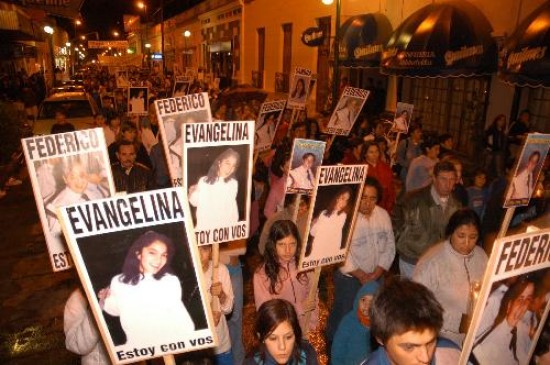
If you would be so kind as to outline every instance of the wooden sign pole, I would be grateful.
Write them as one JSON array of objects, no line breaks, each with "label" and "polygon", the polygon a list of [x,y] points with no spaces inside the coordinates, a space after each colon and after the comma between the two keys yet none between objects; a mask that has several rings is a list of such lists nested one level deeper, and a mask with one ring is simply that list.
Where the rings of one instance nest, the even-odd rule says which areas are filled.
[{"label": "wooden sign pole", "polygon": [[393,150],[391,154],[391,158],[390,165],[391,166],[395,165],[396,161],[396,155],[398,146],[402,132],[398,132],[397,135],[395,142],[395,144]]},{"label": "wooden sign pole", "polygon": [[[315,267],[313,275],[311,279],[310,288],[306,304],[306,308],[311,308],[315,305],[317,295],[318,285],[320,277],[321,272],[321,268],[320,266],[316,268]],[[305,315],[305,318],[303,323],[304,327],[303,330],[305,338],[309,332],[309,323],[312,311],[313,310],[308,310]]]},{"label": "wooden sign pole", "polygon": [[174,355],[165,355],[164,357],[163,355],[164,364],[167,365],[176,365],[175,359]]},{"label": "wooden sign pole", "polygon": [[[216,244],[212,244],[212,281],[210,282],[214,283],[218,281],[219,258],[219,243],[214,243]],[[220,308],[219,297],[215,296],[212,296],[212,310],[215,311],[220,311]]]}]

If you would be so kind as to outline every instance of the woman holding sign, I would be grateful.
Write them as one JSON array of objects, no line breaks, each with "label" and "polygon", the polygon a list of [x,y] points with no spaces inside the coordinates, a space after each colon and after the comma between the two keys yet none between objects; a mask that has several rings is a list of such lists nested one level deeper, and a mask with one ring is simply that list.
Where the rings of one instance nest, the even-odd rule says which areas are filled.
[{"label": "woman holding sign", "polygon": [[197,183],[189,188],[189,201],[192,206],[196,207],[196,224],[195,229],[200,230],[231,225],[239,221],[239,215],[236,197],[238,192],[238,183],[234,176],[240,161],[240,154],[232,148],[228,148],[217,157],[210,167],[207,175],[200,178]]},{"label": "woman holding sign", "polygon": [[100,307],[108,314],[120,317],[120,322],[126,336],[126,345],[142,347],[154,343],[168,343],[186,338],[195,328],[194,323],[182,301],[182,288],[179,278],[171,273],[171,263],[175,250],[171,239],[163,234],[152,231],[147,231],[136,239],[129,249],[122,268],[122,273],[113,277],[110,286],[101,290],[98,295]]},{"label": "woman holding sign", "polygon": [[266,244],[263,263],[260,268],[255,271],[253,278],[255,304],[257,309],[266,301],[277,298],[288,300],[295,308],[304,333],[309,332],[304,327],[303,321],[307,312],[313,310],[309,323],[309,329],[313,330],[317,327],[319,315],[317,304],[314,308],[308,308],[307,299],[310,288],[310,273],[298,273],[298,263],[301,250],[301,241],[296,225],[290,220],[275,221],[271,227]]},{"label": "woman holding sign", "polygon": [[317,218],[312,221],[309,234],[313,237],[313,241],[311,245],[311,252],[306,252],[306,256],[310,259],[317,259],[324,256],[333,255],[345,247],[345,243],[342,242],[343,230],[346,220],[350,200],[352,196],[352,189],[348,186],[342,186],[331,200],[327,208],[321,211]]}]

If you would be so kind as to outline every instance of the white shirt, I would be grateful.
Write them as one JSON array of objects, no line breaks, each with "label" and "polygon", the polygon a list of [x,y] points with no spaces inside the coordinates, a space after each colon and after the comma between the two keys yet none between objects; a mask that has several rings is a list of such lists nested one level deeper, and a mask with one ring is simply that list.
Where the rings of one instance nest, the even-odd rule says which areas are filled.
[{"label": "white shirt", "polygon": [[508,199],[529,199],[533,192],[533,187],[535,183],[533,174],[526,169],[523,169],[513,180]]},{"label": "white shirt", "polygon": [[293,188],[310,190],[314,188],[315,176],[310,168],[307,168],[303,165],[298,166],[300,167],[295,168],[289,172],[289,176],[287,180],[287,187]]},{"label": "white shirt", "polygon": [[344,264],[340,269],[343,274],[347,274],[354,270],[359,269],[367,273],[371,273],[379,266],[387,271],[391,266],[395,256],[395,241],[390,217],[386,210],[376,205],[369,217],[367,217],[358,211],[349,251]]}]

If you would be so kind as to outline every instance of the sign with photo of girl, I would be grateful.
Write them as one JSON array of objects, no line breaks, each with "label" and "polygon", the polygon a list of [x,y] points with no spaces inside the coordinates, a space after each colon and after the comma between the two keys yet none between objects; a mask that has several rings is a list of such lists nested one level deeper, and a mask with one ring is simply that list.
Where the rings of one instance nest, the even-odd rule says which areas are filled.
[{"label": "sign with photo of girl", "polygon": [[147,87],[128,87],[128,114],[147,115],[148,111],[148,98],[149,92]]},{"label": "sign with photo of girl", "polygon": [[325,133],[339,135],[343,135],[348,136],[362,109],[370,93],[370,91],[362,89],[350,87],[346,87],[342,93],[342,95],[327,125]]},{"label": "sign with photo of girl", "polygon": [[102,128],[96,128],[51,135],[37,136],[21,139],[34,195],[48,250],[50,260],[54,271],[66,270],[72,267],[71,258],[61,231],[61,226],[58,220],[56,212],[57,208],[65,205],[112,196],[115,192],[104,134]]},{"label": "sign with photo of girl", "polygon": [[217,340],[213,332],[214,322],[206,303],[201,266],[198,251],[189,230],[189,216],[183,191],[176,188],[170,188],[66,206],[58,210],[58,215],[81,281],[104,344],[113,363],[118,364],[131,363],[176,353],[188,352],[215,346]]},{"label": "sign with photo of girl", "polygon": [[184,190],[188,195],[188,200],[193,219],[196,240],[199,245],[218,243],[248,238],[249,234],[254,132],[254,121],[233,121],[227,122],[217,121],[212,123],[187,123],[182,125],[184,173]]},{"label": "sign with photo of girl", "polygon": [[338,165],[336,166],[319,166],[316,178],[316,187],[309,213],[308,221],[310,222],[302,240],[303,244],[299,264],[299,270],[303,271],[327,265],[343,262],[345,259],[352,233],[356,215],[360,202],[365,178],[366,178],[368,165]]},{"label": "sign with photo of girl", "polygon": [[312,71],[309,69],[301,67],[296,67],[291,84],[291,86],[287,103],[287,108],[291,109],[295,109],[304,110],[306,107],[306,103],[309,92],[310,82],[312,75]]},{"label": "sign with photo of girl", "polygon": [[298,193],[311,195],[315,187],[315,180],[317,169],[321,166],[327,142],[314,140],[296,138],[293,143],[293,147],[290,159],[290,163],[286,186],[286,194],[293,194]]},{"label": "sign with photo of girl", "polygon": [[168,167],[173,186],[182,186],[183,170],[182,150],[183,140],[181,125],[185,123],[200,122],[211,122],[212,118],[209,101],[208,93],[203,92],[165,99],[159,99],[154,102],[159,123],[165,155],[168,163]]},{"label": "sign with photo of girl", "polygon": [[394,119],[393,124],[390,131],[400,133],[407,134],[414,108],[415,105],[402,102],[397,103],[396,111]]},{"label": "sign with photo of girl", "polygon": [[522,151],[519,157],[515,170],[514,177],[508,187],[504,208],[510,208],[514,207],[527,206],[537,187],[538,178],[544,164],[550,145],[550,134],[544,134],[535,133],[528,134]]},{"label": "sign with photo of girl", "polygon": [[255,151],[260,152],[267,150],[271,147],[280,120],[286,104],[286,100],[278,100],[274,101],[264,102],[261,107],[255,127]]},{"label": "sign with photo of girl", "polygon": [[466,364],[470,362],[474,364],[529,364],[539,337],[545,326],[550,303],[548,299],[550,292],[549,282],[550,276],[549,250],[550,244],[550,230],[546,229],[515,235],[502,237],[495,241],[482,282],[471,282],[469,312],[464,314],[466,335],[462,348],[460,364]]}]

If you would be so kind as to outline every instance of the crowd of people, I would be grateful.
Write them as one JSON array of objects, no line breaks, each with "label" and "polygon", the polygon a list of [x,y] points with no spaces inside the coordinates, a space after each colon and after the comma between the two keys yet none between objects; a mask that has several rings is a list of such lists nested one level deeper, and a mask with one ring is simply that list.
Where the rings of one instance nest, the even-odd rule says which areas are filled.
[{"label": "crowd of people", "polygon": [[[507,173],[529,128],[529,113],[525,110],[509,128],[505,116],[498,116],[486,131],[486,158],[475,166],[453,147],[453,136],[447,133],[439,135],[424,130],[420,120],[410,122],[407,134],[396,134],[393,124],[375,116],[360,116],[348,137],[335,137],[322,133],[329,122],[328,116],[308,116],[307,111],[293,112],[287,109],[282,115],[271,148],[256,159],[253,174],[250,239],[236,250],[227,250],[218,279],[207,282],[210,298],[216,298],[222,304],[215,317],[220,346],[213,352],[200,355],[215,364],[318,364],[318,355],[326,353],[330,364],[398,364],[423,363],[456,364],[471,312],[471,287],[482,280],[491,246],[503,216],[502,204],[508,182]],[[368,164],[368,172],[345,262],[324,269],[324,279],[333,282],[333,301],[318,296],[313,302],[307,299],[313,282],[311,272],[299,272],[298,265],[305,239],[309,201],[307,197],[296,200],[295,195],[285,195],[287,184],[310,186],[309,170],[316,157],[305,153],[301,173],[289,168],[292,143],[297,138],[324,140],[328,145],[322,164]],[[171,187],[171,180],[154,107],[150,103],[147,115],[127,116],[127,94],[116,87],[116,79],[105,71],[95,71],[84,78],[85,85],[101,107],[95,123],[105,131],[116,191],[129,193]],[[89,319],[84,296],[75,292],[67,303],[65,321],[68,349],[83,355],[83,362],[103,356],[103,363],[108,363],[96,330]],[[219,98],[219,91],[198,80],[190,88],[190,92],[208,91],[214,120],[256,120],[261,104],[260,100],[234,101]],[[546,277],[526,277],[518,281],[529,281],[530,292],[513,282],[491,292],[511,296],[524,294],[529,302],[547,294],[550,290]],[[243,287],[252,285],[255,314],[256,347],[245,349],[243,342]],[[149,102],[170,95],[171,79],[130,72],[129,81],[150,89]],[[499,313],[498,300],[494,318],[486,320],[486,331],[478,336],[476,347],[480,364],[499,363],[496,359],[484,360],[488,352],[478,352],[485,342],[498,335],[498,327],[508,317]],[[317,219],[332,219],[334,230],[349,210],[345,209],[351,194],[343,191],[334,197],[334,208],[322,211]],[[194,187],[192,204],[198,207],[198,194],[232,173],[210,172]],[[533,199],[529,206],[518,210],[513,225],[544,213],[543,199]],[[60,109],[52,133],[71,131],[70,123]],[[202,269],[211,278],[211,250],[200,248]],[[317,232],[312,223],[313,247],[334,236],[326,232]],[[119,286],[139,286],[140,272],[136,281],[129,277],[111,285],[111,292]],[[323,334],[325,346],[308,342],[308,335],[316,331]],[[105,292],[101,296],[105,312],[116,313]],[[196,212],[201,225],[206,224],[211,213]],[[521,315],[536,316],[535,309],[527,306]],[[523,322],[522,329],[531,334],[533,326]],[[328,320],[322,321],[322,308],[328,309]],[[177,361],[199,361],[182,355]],[[238,164],[238,158],[232,157],[232,172]],[[259,259],[241,261],[245,254]],[[537,184],[545,184],[543,172]]]}]

